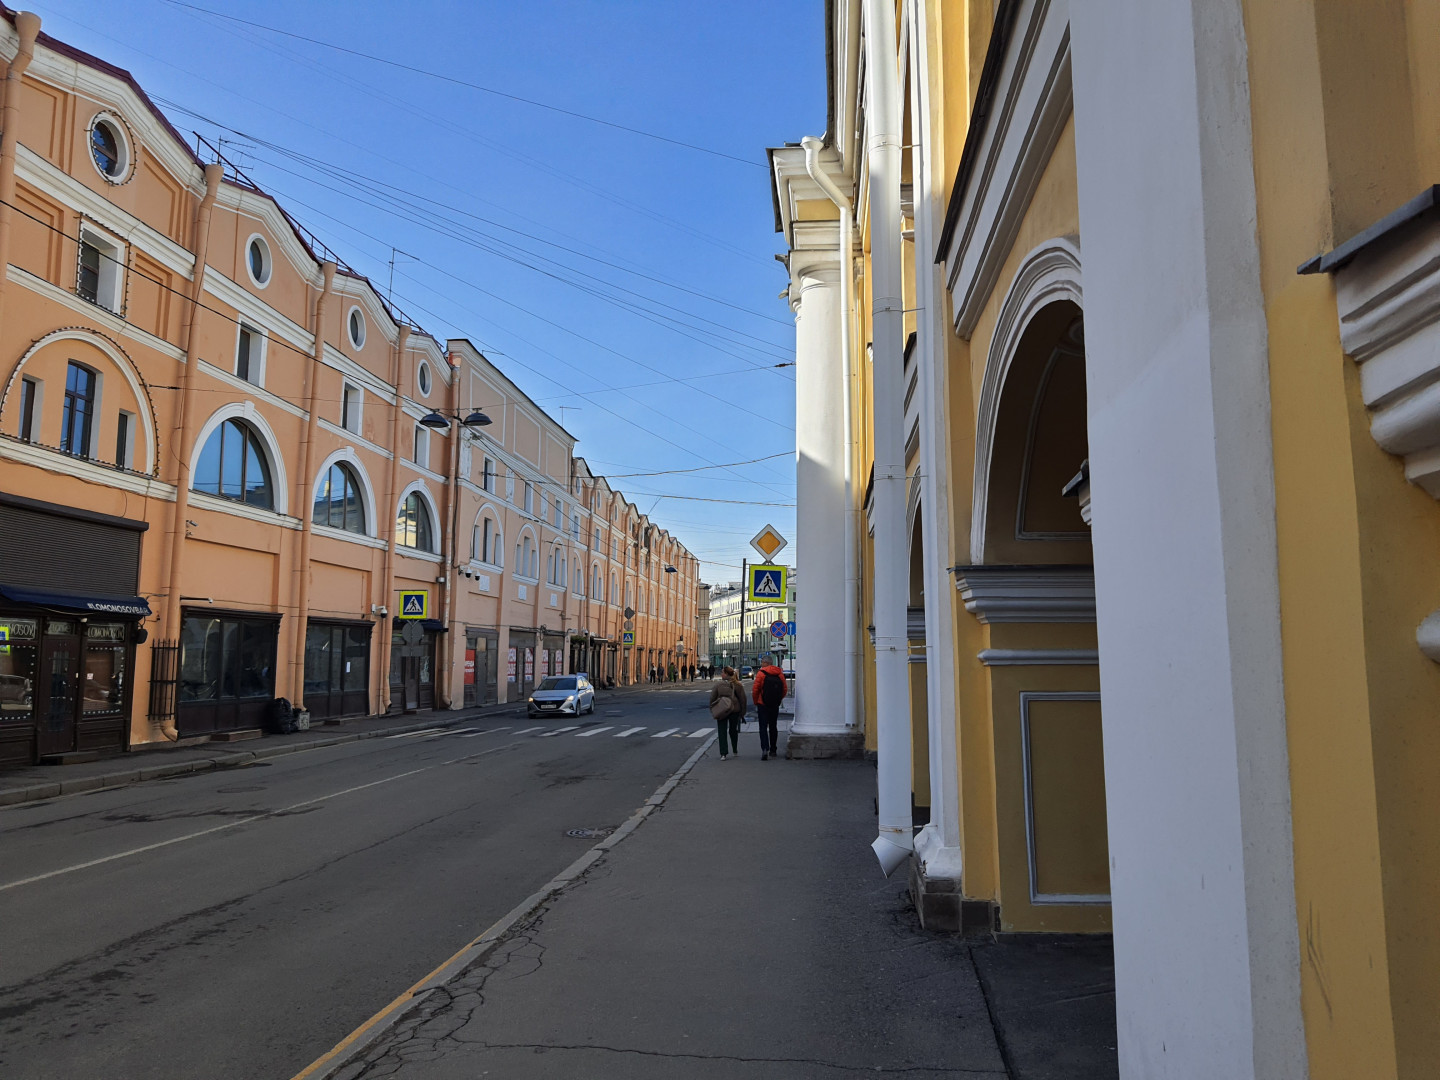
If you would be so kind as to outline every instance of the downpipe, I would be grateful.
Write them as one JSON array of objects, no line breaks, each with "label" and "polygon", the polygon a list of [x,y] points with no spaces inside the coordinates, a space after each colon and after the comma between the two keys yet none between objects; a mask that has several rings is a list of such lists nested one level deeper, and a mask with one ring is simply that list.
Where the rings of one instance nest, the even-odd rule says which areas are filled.
[{"label": "downpipe", "polygon": [[872,847],[887,878],[913,853],[913,826],[911,810],[911,744],[906,618],[908,583],[905,546],[905,487],[902,390],[903,346],[900,191],[901,137],[894,0],[865,0],[862,12],[867,53],[869,194],[873,292],[874,560],[874,620],[876,631],[877,796],[879,834]]}]

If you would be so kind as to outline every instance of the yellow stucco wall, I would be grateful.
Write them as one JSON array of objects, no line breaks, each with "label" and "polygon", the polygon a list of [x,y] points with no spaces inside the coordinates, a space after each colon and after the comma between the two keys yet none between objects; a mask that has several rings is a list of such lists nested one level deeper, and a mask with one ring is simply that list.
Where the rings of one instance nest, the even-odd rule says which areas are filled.
[{"label": "yellow stucco wall", "polygon": [[[1440,513],[1430,497],[1404,480],[1401,462],[1379,450],[1370,435],[1355,368],[1340,349],[1333,288],[1328,278],[1297,276],[1295,266],[1376,220],[1435,179],[1436,142],[1416,118],[1438,116],[1435,66],[1420,32],[1440,25],[1436,3],[1355,5],[1289,0],[1246,4],[1262,275],[1269,334],[1283,647],[1304,1015],[1312,1078],[1430,1076],[1440,1052],[1440,941],[1432,914],[1440,888],[1440,791],[1432,766],[1440,756],[1440,669],[1417,651],[1414,627],[1440,604]],[[1419,61],[1406,71],[1407,52]]]}]

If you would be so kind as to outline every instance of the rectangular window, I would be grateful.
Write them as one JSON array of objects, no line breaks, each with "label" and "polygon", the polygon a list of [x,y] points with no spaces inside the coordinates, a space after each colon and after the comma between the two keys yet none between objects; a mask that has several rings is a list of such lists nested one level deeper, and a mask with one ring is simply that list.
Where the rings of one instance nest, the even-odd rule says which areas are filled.
[{"label": "rectangular window", "polygon": [[482,544],[481,555],[482,561],[489,563],[493,562],[493,549],[495,545],[494,523],[488,517],[483,520],[482,527]]},{"label": "rectangular window", "polygon": [[39,410],[40,386],[37,380],[23,377],[21,391],[20,418],[20,438],[27,442],[34,442],[36,437],[37,415]]},{"label": "rectangular window", "polygon": [[495,488],[494,484],[495,478],[495,463],[491,458],[485,457],[483,465],[482,482],[482,486],[485,491],[494,493]]},{"label": "rectangular window", "polygon": [[124,255],[123,248],[85,229],[80,237],[76,293],[83,299],[117,313],[121,310]]},{"label": "rectangular window", "polygon": [[72,361],[68,365],[65,399],[63,410],[60,449],[80,457],[90,457],[92,420],[93,416],[96,377],[93,371]]},{"label": "rectangular window", "polygon": [[237,331],[236,374],[239,378],[256,385],[264,385],[264,361],[266,342],[264,334],[253,328],[242,324]]},{"label": "rectangular window", "polygon": [[430,430],[418,424],[415,429],[414,442],[414,462],[424,468],[429,469],[430,455]]},{"label": "rectangular window", "polygon": [[133,464],[133,446],[135,423],[135,415],[124,411],[118,413],[117,424],[117,432],[115,458],[115,464],[122,468],[131,469]]},{"label": "rectangular window", "polygon": [[524,483],[523,498],[523,509],[528,514],[533,514],[534,499],[533,498],[534,493],[530,482]]},{"label": "rectangular window", "polygon": [[342,427],[351,432],[359,433],[361,420],[361,389],[351,384],[345,383],[342,392]]},{"label": "rectangular window", "polygon": [[554,526],[558,531],[562,526],[562,507],[557,500],[553,507],[553,522]]}]

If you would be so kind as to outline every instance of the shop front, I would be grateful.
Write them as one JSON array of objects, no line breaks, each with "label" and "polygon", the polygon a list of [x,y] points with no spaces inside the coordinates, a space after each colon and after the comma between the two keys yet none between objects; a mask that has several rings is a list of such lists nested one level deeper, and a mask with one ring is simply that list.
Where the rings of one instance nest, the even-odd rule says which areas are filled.
[{"label": "shop front", "polygon": [[468,707],[492,704],[497,701],[498,661],[498,631],[484,628],[467,628],[464,676],[464,705]]},{"label": "shop front", "polygon": [[0,493],[0,706],[0,767],[123,752],[128,747],[135,646],[144,637],[138,622],[151,613],[147,602],[137,595],[141,539],[147,524]]},{"label": "shop front", "polygon": [[412,712],[433,709],[436,705],[435,678],[438,644],[445,625],[437,620],[397,619],[392,621],[392,639],[390,672],[391,712]]},{"label": "shop front", "polygon": [[304,703],[314,720],[368,715],[370,711],[369,686],[372,623],[364,622],[332,622],[312,619],[307,624],[305,654]]},{"label": "shop front", "polygon": [[546,675],[558,675],[565,674],[565,634],[561,632],[542,631],[540,639],[542,678]]},{"label": "shop front", "polygon": [[275,694],[277,646],[280,620],[279,614],[217,611],[216,609],[182,609],[177,717],[177,727],[181,738],[261,728]]},{"label": "shop front", "polygon": [[532,693],[536,682],[538,639],[536,630],[526,628],[511,628],[508,635],[507,670],[507,701],[523,701]]}]

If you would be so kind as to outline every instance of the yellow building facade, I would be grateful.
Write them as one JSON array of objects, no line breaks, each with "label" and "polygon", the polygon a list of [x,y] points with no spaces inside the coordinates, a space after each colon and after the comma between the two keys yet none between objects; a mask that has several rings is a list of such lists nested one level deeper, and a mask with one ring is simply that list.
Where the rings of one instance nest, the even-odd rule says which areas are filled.
[{"label": "yellow building facade", "polygon": [[257,729],[277,696],[307,708],[315,720],[516,701],[547,675],[586,671],[598,681],[633,682],[650,665],[693,661],[699,561],[574,454],[576,441],[467,340],[438,341],[420,330],[239,171],[198,157],[126,72],[40,33],[35,15],[2,11],[0,50],[7,62],[0,124],[0,477],[0,765],[58,761]]},{"label": "yellow building facade", "polygon": [[801,475],[797,559],[857,585],[825,647],[859,707],[796,716],[804,753],[877,755],[882,867],[907,870],[922,919],[939,929],[1114,933],[1120,1064],[1124,1077],[1425,1077],[1440,1058],[1440,934],[1425,914],[1440,894],[1440,791],[1430,778],[1440,750],[1440,413],[1437,307],[1440,68],[1431,57],[1440,4],[1017,2],[828,2],[826,135],[771,150],[777,230],[785,236],[797,341]]}]

